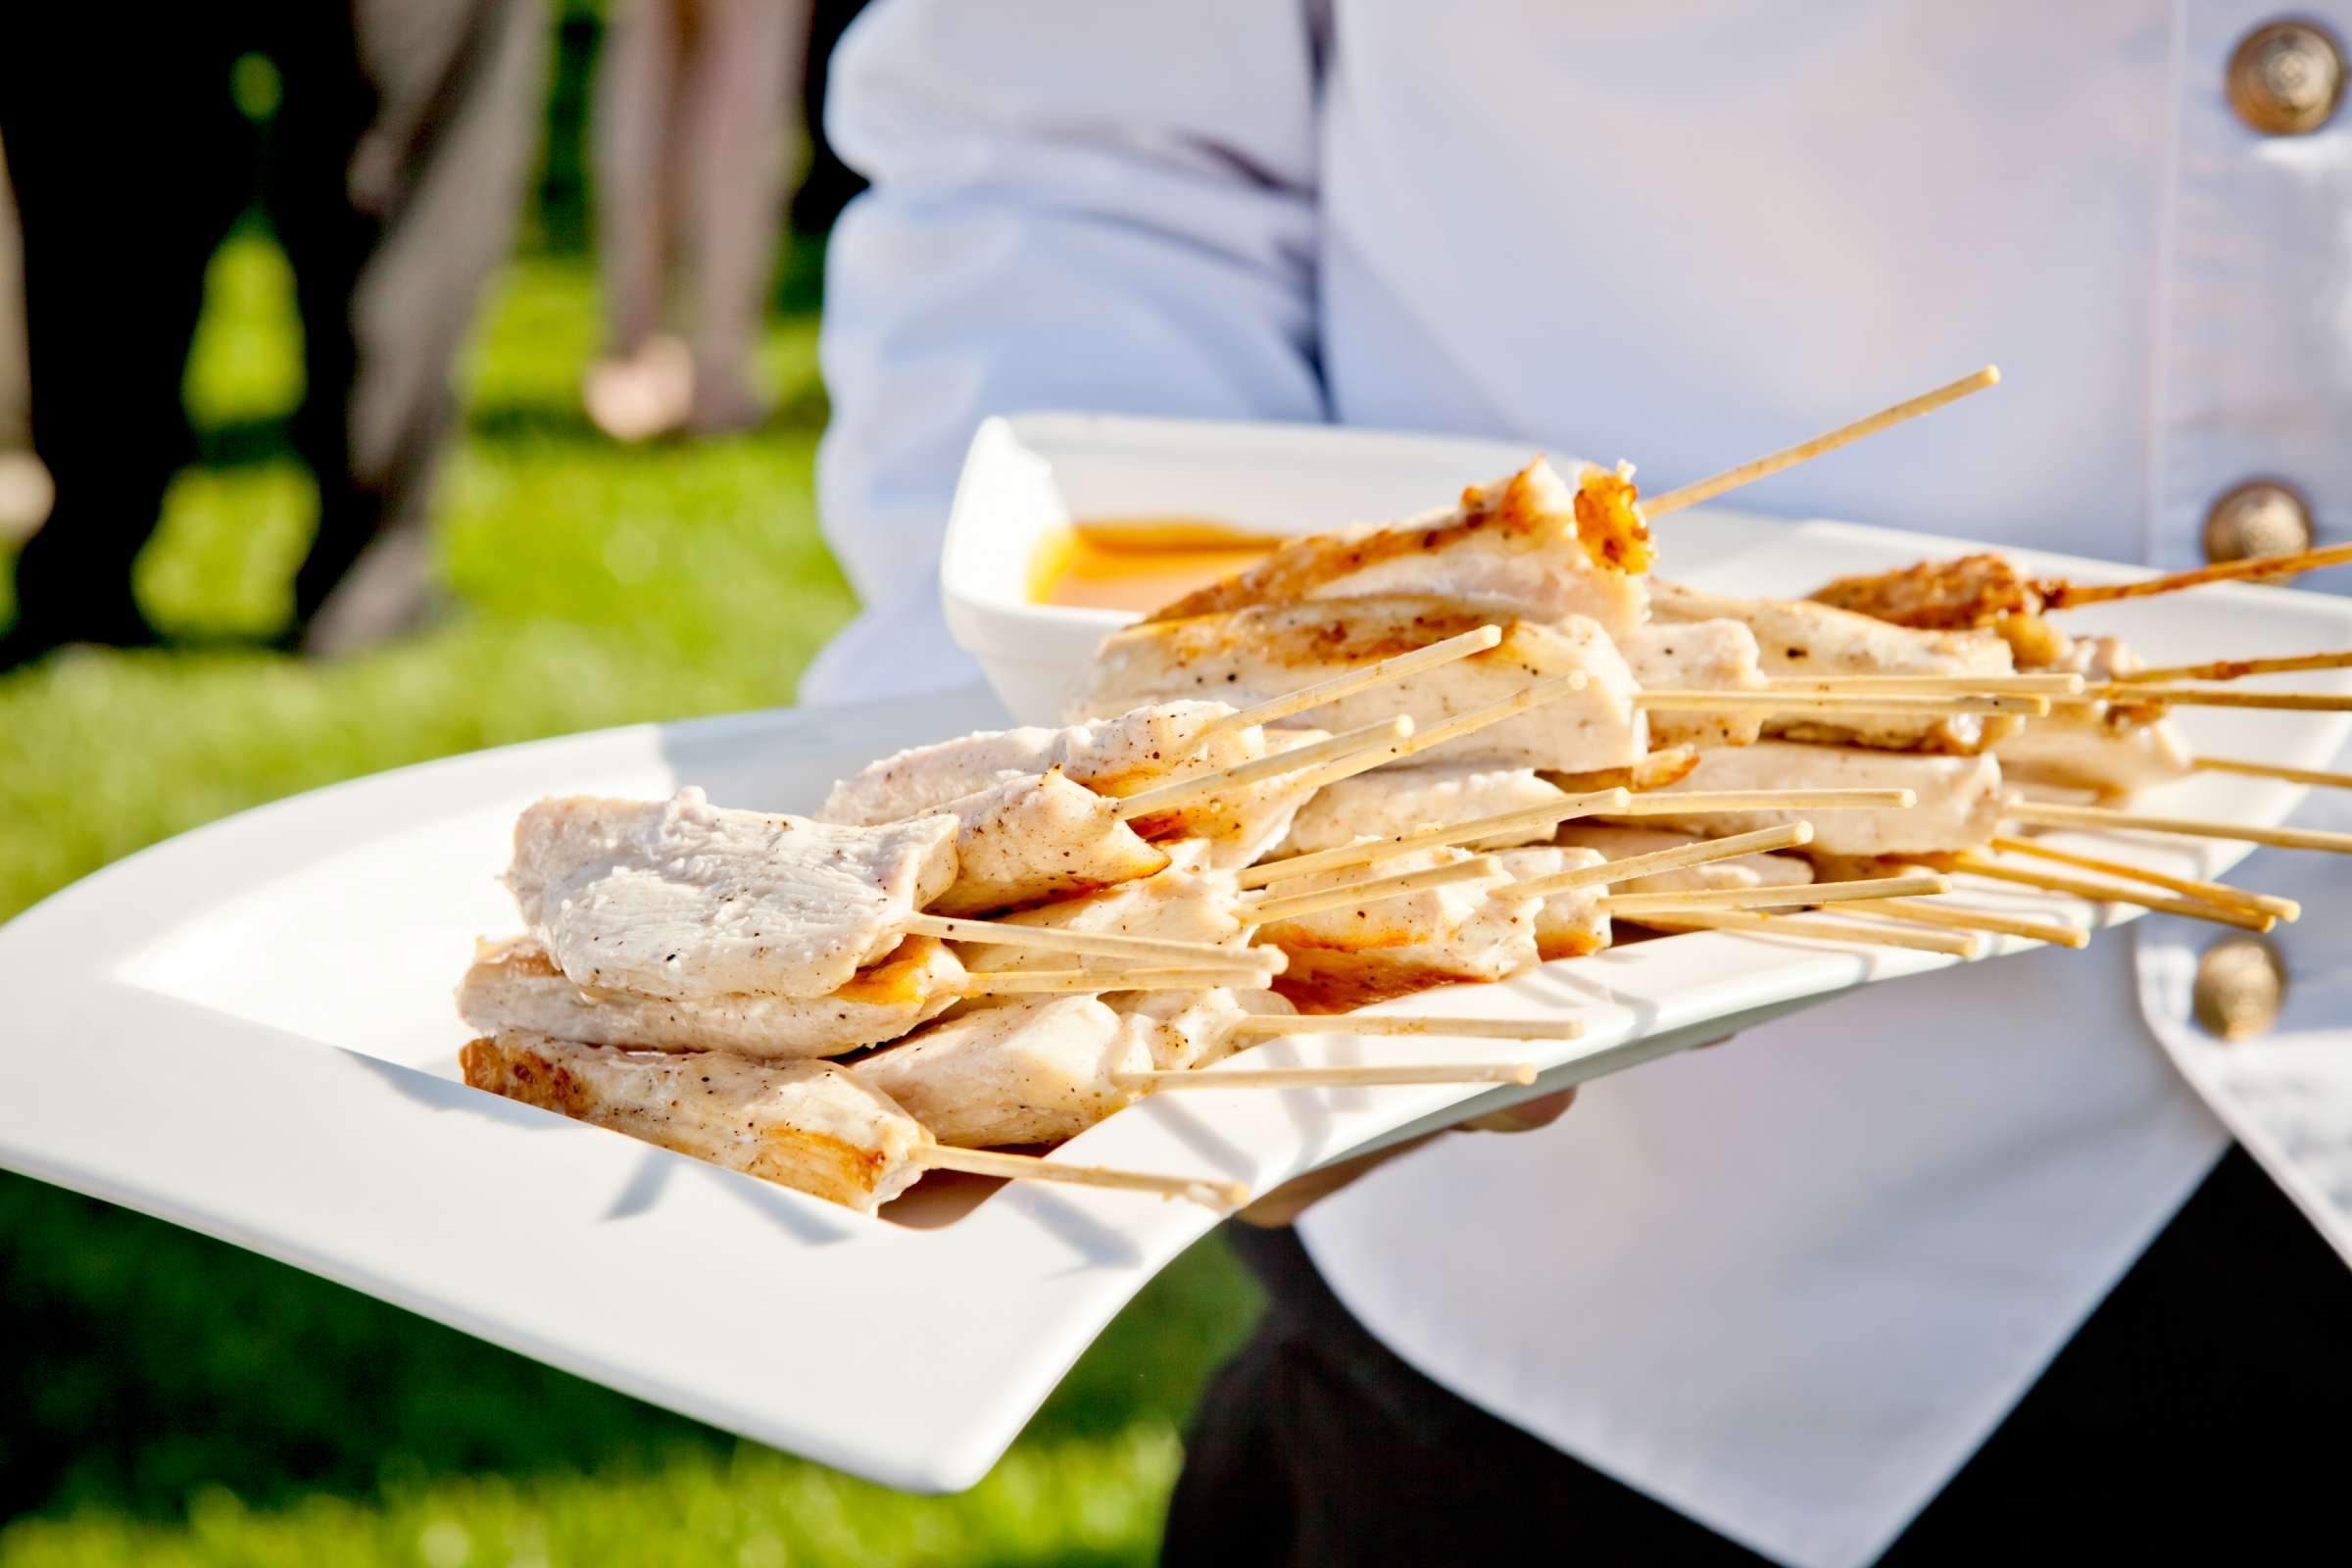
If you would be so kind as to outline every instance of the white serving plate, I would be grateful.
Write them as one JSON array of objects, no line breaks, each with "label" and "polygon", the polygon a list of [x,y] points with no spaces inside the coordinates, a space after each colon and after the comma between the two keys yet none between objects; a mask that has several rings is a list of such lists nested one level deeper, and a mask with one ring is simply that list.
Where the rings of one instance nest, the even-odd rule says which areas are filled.
[{"label": "white serving plate", "polygon": [[[1000,720],[986,695],[968,692],[850,711],[783,711],[591,734],[456,759],[319,791],[189,833],[94,875],[1,928],[0,1164],[161,1215],[326,1275],[526,1353],[762,1441],[907,1490],[956,1490],[983,1475],[1073,1359],[1141,1285],[1214,1222],[1200,1206],[1125,1194],[931,1179],[879,1220],[464,1088],[451,992],[477,935],[509,931],[514,915],[497,881],[515,811],[548,791],[656,796],[692,781],[726,805],[808,809],[835,777],[889,750]],[[1260,1060],[1400,1060],[1443,1049],[1543,1066],[1536,1090],[1438,1087],[1173,1095],[1128,1108],[1066,1147],[1072,1159],[1240,1179],[1259,1191],[1333,1158],[1689,1046],[1855,986],[1954,961],[1898,950],[1846,950],[1703,933],[1639,944],[1491,986],[1412,998],[1393,1009],[1503,1014],[1573,1009],[1588,1025],[1583,1041],[1535,1047],[1329,1038],[1265,1046]],[[1519,449],[1368,435],[1059,418],[996,425],[990,441],[1048,431],[1040,484],[1087,473],[1057,504],[1095,513],[1203,510],[1273,523],[1200,498],[1279,484],[1300,525],[1421,507],[1451,484],[1505,468]],[[1676,517],[1668,551],[1692,582],[1781,592],[1958,546],[1918,536],[1692,513]],[[2182,602],[2112,606],[2081,616],[2173,658],[2294,652],[2352,643],[2352,604],[2285,591],[2224,587]],[[2324,766],[2352,727],[2345,717],[2200,710],[2185,718],[2208,749]],[[2269,781],[2198,779],[2153,798],[2159,807],[2276,822],[2302,793]],[[2168,868],[2212,875],[2241,858],[2242,847],[2207,842],[2131,851]],[[2113,578],[2125,569],[2037,555],[2033,568]],[[950,580],[979,549],[962,516]],[[1384,500],[1367,473],[1409,478]]]}]

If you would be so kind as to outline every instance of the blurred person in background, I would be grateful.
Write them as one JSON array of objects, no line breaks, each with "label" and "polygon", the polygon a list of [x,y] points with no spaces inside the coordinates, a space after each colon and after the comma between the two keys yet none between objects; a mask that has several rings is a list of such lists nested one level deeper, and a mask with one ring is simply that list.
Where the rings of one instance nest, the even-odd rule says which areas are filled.
[{"label": "blurred person in background", "polygon": [[[597,77],[594,130],[598,247],[608,318],[607,354],[587,374],[583,401],[597,424],[615,439],[635,441],[680,429],[699,435],[750,428],[766,415],[752,372],[783,220],[793,91],[804,78],[811,23],[810,0],[624,0],[610,19]],[[673,307],[685,318],[682,333],[664,329]]]},{"label": "blurred person in background", "polygon": [[6,175],[4,149],[0,149],[0,542],[27,537],[47,515],[54,493],[45,468],[31,450],[28,376],[25,362],[21,238],[12,189]]},{"label": "blurred person in background", "polygon": [[[981,417],[1032,408],[1316,422],[1509,437],[1683,483],[1995,360],[2002,391],[1742,491],[1742,509],[1860,519],[2173,567],[2337,538],[2352,521],[2352,116],[2341,111],[2352,5],[1893,0],[1867,6],[1434,6],[1402,0],[1212,0],[1185,7],[1081,0],[881,0],[834,61],[832,135],[873,188],[849,208],[831,247],[822,360],[835,413],[819,466],[825,530],[867,610],[809,672],[804,698],[840,703],[973,680],[939,619],[936,553],[962,452]],[[2352,1399],[2352,1102],[2316,1085],[2352,1055],[2341,862],[2271,851],[2246,865],[2245,883],[2306,901],[2307,917],[2233,970],[2180,922],[1859,991],[1752,1031],[1741,1044],[1605,1080],[1550,1134],[1440,1139],[1236,1245],[1269,1285],[1269,1310],[1200,1409],[1168,1523],[1169,1563],[1782,1562],[1815,1568],[2085,1554],[2156,1561],[2206,1545],[2259,1558],[2339,1536],[2336,1449],[2294,1434]],[[2210,986],[2271,1039],[2251,1055],[2189,1021]],[[2231,1050],[2246,1091],[2205,1103],[2172,1063]]]},{"label": "blurred person in background", "polygon": [[257,188],[296,277],[307,389],[291,434],[318,483],[318,530],[294,583],[291,640],[321,654],[350,651],[415,627],[433,605],[425,513],[436,458],[454,413],[449,371],[484,282],[508,252],[536,143],[548,33],[545,0],[250,0],[246,3],[144,8],[133,17],[91,6],[19,6],[0,24],[0,133],[22,219],[32,445],[55,481],[54,507],[16,561],[17,623],[0,640],[0,669],[75,641],[133,647],[158,640],[131,592],[131,564],[156,526],[166,486],[193,452],[180,387],[212,252],[256,194],[257,140],[231,95],[231,66],[244,54],[266,54],[283,87]]}]

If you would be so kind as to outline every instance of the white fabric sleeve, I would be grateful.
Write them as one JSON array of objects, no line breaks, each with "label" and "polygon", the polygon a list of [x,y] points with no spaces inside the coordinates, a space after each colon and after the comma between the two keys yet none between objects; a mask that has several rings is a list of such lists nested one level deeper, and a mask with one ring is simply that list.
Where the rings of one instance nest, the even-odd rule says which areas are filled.
[{"label": "white fabric sleeve", "polygon": [[846,212],[830,245],[820,357],[834,411],[817,462],[823,532],[868,612],[804,680],[804,701],[840,701],[957,684],[972,674],[947,642],[935,600],[938,547],[959,460],[978,421],[994,414],[1048,408],[1307,421],[1326,416],[1315,353],[1316,102],[1324,27],[1318,7],[1300,0],[1198,0],[1178,7],[1128,0],[880,0],[850,30],[832,64],[828,132],[846,161],[873,183]]}]

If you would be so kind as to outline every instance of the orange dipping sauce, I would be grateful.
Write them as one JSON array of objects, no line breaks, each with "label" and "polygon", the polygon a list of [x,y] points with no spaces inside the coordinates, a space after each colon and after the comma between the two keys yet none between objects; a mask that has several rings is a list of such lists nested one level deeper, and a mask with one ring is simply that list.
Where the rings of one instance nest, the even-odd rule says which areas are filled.
[{"label": "orange dipping sauce", "polygon": [[1058,606],[1150,612],[1254,564],[1283,542],[1280,537],[1250,533],[1210,519],[1140,517],[1082,519],[1044,537],[1029,565],[1029,596],[1034,602]]}]

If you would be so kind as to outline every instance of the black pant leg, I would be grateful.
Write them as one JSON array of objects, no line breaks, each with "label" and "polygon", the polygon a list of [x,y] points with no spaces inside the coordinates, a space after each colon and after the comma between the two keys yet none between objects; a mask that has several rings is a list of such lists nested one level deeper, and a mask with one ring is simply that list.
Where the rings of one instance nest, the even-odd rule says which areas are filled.
[{"label": "black pant leg", "polygon": [[270,213],[294,271],[306,339],[307,399],[296,422],[296,443],[317,476],[320,498],[318,531],[294,585],[297,621],[310,622],[372,547],[392,534],[421,532],[438,456],[456,415],[450,372],[483,286],[508,253],[525,195],[540,120],[549,26],[545,0],[363,0],[323,7],[293,1],[278,22],[275,44],[287,83],[268,182]]},{"label": "black pant leg", "polygon": [[379,491],[357,478],[351,436],[352,403],[361,366],[352,293],[382,233],[377,217],[351,199],[352,163],[377,111],[377,96],[362,61],[352,5],[292,2],[271,9],[268,46],[284,83],[263,186],[270,220],[295,280],[295,303],[303,326],[304,397],[291,421],[292,443],[316,478],[319,511],[317,531],[296,582],[296,622],[311,612],[375,531],[385,504]]},{"label": "black pant leg", "polygon": [[193,450],[180,391],[209,259],[252,190],[252,137],[229,93],[235,30],[211,7],[155,7],[136,16],[70,5],[15,7],[0,24],[0,131],[21,216],[32,441],[57,485],[52,514],[16,563],[20,639],[39,645],[81,639],[135,643],[149,635],[129,588],[132,563],[155,528],[166,486]]},{"label": "black pant leg", "polygon": [[1329,1291],[1292,1231],[1229,1227],[1232,1243],[1268,1289],[1269,1305],[1249,1345],[1209,1387],[1189,1436],[1185,1468],[1172,1498],[1162,1559],[1171,1568],[1348,1568],[1360,1564],[1492,1564],[1568,1560],[1591,1566],[1673,1563],[1698,1568],[1757,1568],[1763,1559],[1443,1390],[1401,1361],[1359,1325]]},{"label": "black pant leg", "polygon": [[2022,1519],[2041,1552],[2158,1561],[2208,1551],[2227,1561],[2290,1561],[2304,1544],[2339,1535],[2346,1449],[2333,1425],[2352,1402],[2352,1272],[2245,1152],[2233,1147],[1983,1447],[1911,1525],[1884,1560],[1892,1568],[1984,1562],[2016,1553]]},{"label": "black pant leg", "polygon": [[[2168,1561],[2195,1551],[2228,1561],[2289,1560],[2298,1545],[2338,1535],[2343,1446],[2332,1434],[2338,1411],[2352,1406],[2352,1273],[2247,1154],[2231,1150],[1981,1449],[1888,1549],[1889,1568],[2049,1560]],[[1402,1363],[1345,1311],[1293,1235],[1235,1226],[1234,1245],[1267,1286],[1271,1304],[1243,1353],[1216,1378],[1198,1414],[1168,1523],[1164,1560],[1175,1567],[1411,1562],[1751,1565],[1762,1560],[1722,1537],[1459,1399]]]}]

